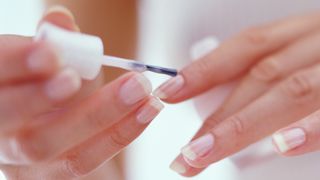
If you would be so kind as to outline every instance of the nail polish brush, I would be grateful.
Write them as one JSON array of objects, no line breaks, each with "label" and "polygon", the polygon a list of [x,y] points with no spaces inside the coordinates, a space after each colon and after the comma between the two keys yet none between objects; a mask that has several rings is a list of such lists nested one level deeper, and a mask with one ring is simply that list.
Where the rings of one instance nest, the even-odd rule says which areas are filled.
[{"label": "nail polish brush", "polygon": [[63,66],[68,66],[74,68],[80,75],[83,79],[92,80],[96,78],[100,71],[103,66],[109,66],[116,67],[124,69],[131,71],[141,72],[150,71],[156,73],[163,74],[171,76],[177,76],[177,70],[173,69],[150,65],[145,64],[136,61],[112,56],[104,55],[104,48],[102,40],[99,37],[66,30],[49,23],[45,23],[40,26],[38,31],[34,39],[36,41],[43,41],[47,43],[51,46],[56,50],[59,57],[63,62]]}]

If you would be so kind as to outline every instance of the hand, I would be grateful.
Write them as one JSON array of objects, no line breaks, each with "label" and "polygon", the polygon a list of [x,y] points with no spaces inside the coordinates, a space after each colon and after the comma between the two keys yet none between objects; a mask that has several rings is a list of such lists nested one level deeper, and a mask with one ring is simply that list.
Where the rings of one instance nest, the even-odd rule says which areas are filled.
[{"label": "hand", "polygon": [[208,55],[184,68],[177,77],[173,78],[156,90],[155,95],[168,102],[173,103],[180,102],[200,94],[218,85],[238,79],[240,82],[218,111],[207,118],[200,130],[189,144],[183,148],[181,153],[171,166],[175,170],[185,176],[193,176],[201,172],[204,168],[241,150],[253,143],[279,130],[274,136],[273,140],[277,150],[281,155],[293,156],[320,150],[320,144],[318,140],[320,136],[320,120],[319,115],[320,101],[320,13],[314,13],[304,16],[294,17],[273,23],[248,29],[223,43],[218,48]]},{"label": "hand", "polygon": [[[7,36],[0,36],[0,65],[0,158],[0,167],[9,179],[68,179],[82,177],[86,175],[114,156],[136,138],[147,126],[163,107],[159,100],[151,96],[151,84],[143,75],[136,73],[128,73],[107,85],[103,85],[103,75],[93,82],[82,82],[77,72],[69,68],[61,67],[58,59],[53,50],[47,45],[43,43],[33,43],[30,38]],[[41,22],[48,21],[64,28],[75,31],[78,29],[70,12],[63,8],[54,8],[47,13]]]}]

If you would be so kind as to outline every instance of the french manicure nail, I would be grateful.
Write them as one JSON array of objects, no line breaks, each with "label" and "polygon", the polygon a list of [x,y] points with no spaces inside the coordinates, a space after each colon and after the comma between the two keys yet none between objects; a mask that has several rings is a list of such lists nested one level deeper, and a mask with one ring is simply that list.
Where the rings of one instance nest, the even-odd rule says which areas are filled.
[{"label": "french manicure nail", "polygon": [[153,93],[154,95],[155,96],[160,98],[161,99],[165,99],[169,98],[173,96],[180,90],[181,90],[184,84],[184,78],[180,75],[177,76],[171,79],[162,85]]},{"label": "french manicure nail", "polygon": [[68,98],[78,91],[81,87],[81,79],[77,72],[70,68],[68,68],[64,70],[51,80],[45,85],[45,91],[48,97],[54,100],[59,101]]},{"label": "french manicure nail", "polygon": [[136,74],[124,83],[120,89],[120,97],[123,102],[127,105],[132,105],[138,102],[146,97],[151,94],[152,88],[150,81],[147,78],[141,74]]},{"label": "french manicure nail", "polygon": [[273,141],[280,153],[285,153],[304,144],[306,140],[306,135],[303,129],[299,128],[295,128],[293,129],[285,130],[277,133],[273,135]]},{"label": "french manicure nail", "polygon": [[158,100],[154,98],[155,99],[151,99],[149,103],[144,107],[142,109],[139,113],[138,111],[137,120],[138,122],[142,124],[146,124],[152,121],[160,112],[164,107],[164,105]]},{"label": "french manicure nail", "polygon": [[180,174],[183,174],[187,172],[185,171],[187,171],[185,166],[182,164],[176,161],[172,162],[172,164],[170,165],[170,169],[171,169],[176,172]]},{"label": "french manicure nail", "polygon": [[211,134],[207,134],[207,135],[201,137],[193,141],[188,145],[183,148],[182,149],[181,151],[183,156],[189,160],[193,161],[208,154],[212,149],[214,144],[214,138]]}]

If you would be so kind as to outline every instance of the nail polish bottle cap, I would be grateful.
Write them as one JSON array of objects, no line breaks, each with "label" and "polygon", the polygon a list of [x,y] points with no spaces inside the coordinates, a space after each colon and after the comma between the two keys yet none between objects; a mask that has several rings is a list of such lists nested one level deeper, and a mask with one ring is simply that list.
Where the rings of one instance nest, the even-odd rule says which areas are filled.
[{"label": "nail polish bottle cap", "polygon": [[101,38],[95,36],[84,34],[77,32],[72,32],[61,28],[49,23],[43,23],[40,27],[34,39],[36,41],[42,41],[47,43],[54,49],[61,60],[66,67],[71,67],[77,71],[83,79],[92,80],[96,78],[100,71],[102,64],[101,56],[103,56],[104,47]]}]

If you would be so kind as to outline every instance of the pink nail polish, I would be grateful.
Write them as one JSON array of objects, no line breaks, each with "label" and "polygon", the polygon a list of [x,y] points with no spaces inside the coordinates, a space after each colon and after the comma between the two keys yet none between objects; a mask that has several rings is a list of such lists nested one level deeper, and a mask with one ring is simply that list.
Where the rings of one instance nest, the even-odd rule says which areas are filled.
[{"label": "pink nail polish", "polygon": [[183,148],[182,147],[181,153],[182,151],[183,156],[189,160],[193,161],[208,154],[212,149],[214,145],[214,138],[211,134],[207,134],[207,135],[201,137],[193,141],[188,145]]},{"label": "pink nail polish", "polygon": [[181,90],[184,84],[184,78],[180,75],[177,76],[171,79],[159,87],[153,94],[161,99],[166,99],[173,96],[180,90]]},{"label": "pink nail polish", "polygon": [[293,129],[285,130],[277,133],[273,135],[273,141],[280,153],[285,153],[304,144],[306,140],[306,135],[303,129],[299,128],[295,128]]},{"label": "pink nail polish", "polygon": [[124,83],[120,89],[120,93],[119,94],[121,99],[124,103],[128,105],[132,105],[138,102],[146,97],[151,94],[152,89],[150,81],[145,77],[141,74],[136,74]]},{"label": "pink nail polish", "polygon": [[146,124],[152,121],[160,112],[164,107],[164,105],[158,100],[154,98],[155,99],[151,99],[149,103],[144,107],[143,107],[141,111],[139,111],[137,117],[137,121],[142,124]]},{"label": "pink nail polish", "polygon": [[68,98],[78,91],[81,87],[81,79],[79,75],[73,69],[69,68],[68,68],[64,70],[51,80],[45,85],[45,92],[49,98],[58,101]]},{"label": "pink nail polish", "polygon": [[171,163],[170,168],[172,170],[176,172],[177,173],[182,174],[186,173],[187,169],[184,165],[176,161],[175,161]]}]

